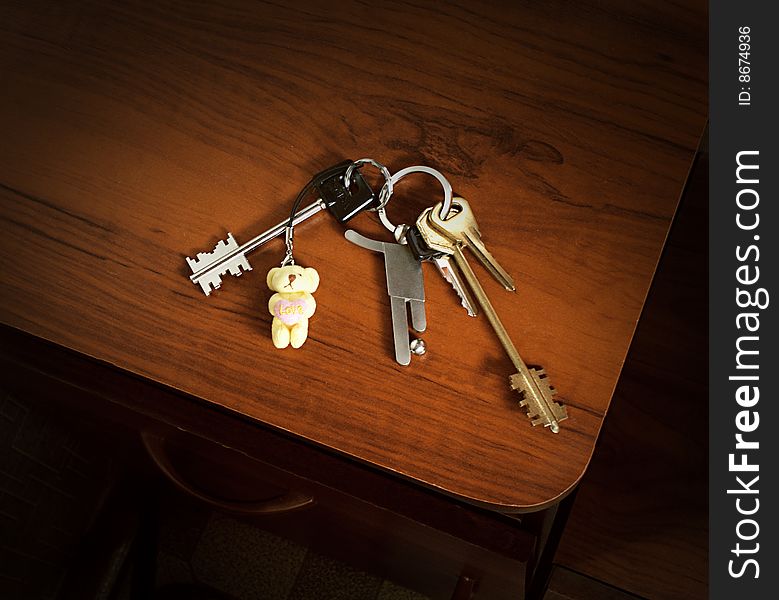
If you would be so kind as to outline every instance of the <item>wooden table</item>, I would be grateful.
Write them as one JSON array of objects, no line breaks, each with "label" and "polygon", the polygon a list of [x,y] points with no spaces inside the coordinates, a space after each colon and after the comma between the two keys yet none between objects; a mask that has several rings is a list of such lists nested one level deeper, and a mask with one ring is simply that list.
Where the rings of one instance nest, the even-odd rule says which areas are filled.
[{"label": "wooden table", "polygon": [[[195,431],[188,405],[205,413],[214,438],[238,446],[217,424],[229,421],[323,455],[335,457],[452,499],[501,513],[533,512],[555,505],[577,485],[592,454],[706,117],[705,6],[608,2],[521,4],[492,2],[460,5],[308,2],[287,6],[231,0],[225,3],[28,3],[0,8],[0,190],[2,219],[0,308],[7,364],[29,365],[128,407]],[[393,171],[415,163],[438,168],[474,207],[486,244],[517,281],[517,294],[506,292],[478,266],[477,273],[527,363],[543,365],[570,413],[559,434],[531,426],[506,380],[513,371],[484,317],[468,318],[449,286],[426,265],[427,354],[403,368],[393,361],[389,308],[381,258],[345,242],[342,226],[323,214],[297,228],[296,260],[319,270],[322,279],[308,341],[302,349],[278,351],[271,344],[265,273],[284,256],[280,240],[249,256],[254,270],[238,280],[227,275],[221,289],[207,298],[189,280],[185,256],[208,250],[229,231],[244,241],[287,216],[293,198],[313,173],[345,158],[379,159]],[[434,182],[418,175],[400,183],[387,211],[394,222],[408,222],[441,195]],[[349,225],[372,238],[392,239],[372,215],[362,214]]]}]

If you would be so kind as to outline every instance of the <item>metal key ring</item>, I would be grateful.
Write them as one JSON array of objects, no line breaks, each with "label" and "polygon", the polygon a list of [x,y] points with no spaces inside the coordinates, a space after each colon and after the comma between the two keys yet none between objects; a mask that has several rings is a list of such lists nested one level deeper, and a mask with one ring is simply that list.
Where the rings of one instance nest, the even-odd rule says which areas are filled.
[{"label": "metal key ring", "polygon": [[[392,177],[389,171],[384,165],[373,159],[369,158],[362,158],[355,161],[349,166],[344,174],[344,187],[348,188],[351,183],[351,177],[355,169],[359,169],[365,164],[370,164],[379,170],[385,179],[385,182],[381,189],[378,206],[367,210],[375,212],[376,211],[383,210],[392,195],[393,187]],[[386,187],[390,188],[385,198],[383,192]]]},{"label": "metal key ring", "polygon": [[377,213],[382,224],[397,237],[399,233],[405,226],[396,226],[390,222],[386,215],[385,207],[393,192],[393,186],[408,174],[417,172],[426,173],[433,176],[441,183],[444,193],[444,199],[439,213],[442,219],[446,218],[451,210],[452,202],[452,186],[442,173],[430,167],[424,166],[411,166],[400,170],[393,175],[387,181],[380,191],[380,204]]}]

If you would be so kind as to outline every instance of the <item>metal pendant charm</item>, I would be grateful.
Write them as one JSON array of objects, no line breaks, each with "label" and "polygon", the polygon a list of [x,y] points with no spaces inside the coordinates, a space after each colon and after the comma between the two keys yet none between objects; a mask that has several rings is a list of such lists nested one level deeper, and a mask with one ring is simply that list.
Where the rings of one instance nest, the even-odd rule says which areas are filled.
[{"label": "metal pendant charm", "polygon": [[394,243],[386,243],[368,238],[352,230],[346,230],[345,238],[356,245],[384,254],[388,293],[390,298],[396,361],[402,365],[407,365],[412,361],[408,328],[407,305],[410,307],[412,328],[422,333],[426,328],[425,299],[423,275],[420,262],[414,258],[407,246]]}]

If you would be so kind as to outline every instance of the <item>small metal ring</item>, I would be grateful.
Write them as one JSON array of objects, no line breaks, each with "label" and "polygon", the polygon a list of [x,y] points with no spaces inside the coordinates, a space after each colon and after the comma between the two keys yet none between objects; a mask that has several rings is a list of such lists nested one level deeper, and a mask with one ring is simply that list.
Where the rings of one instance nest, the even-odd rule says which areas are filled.
[{"label": "small metal ring", "polygon": [[[384,165],[373,159],[369,158],[362,158],[353,162],[347,169],[344,175],[344,187],[348,188],[351,183],[351,177],[355,169],[359,169],[365,164],[370,164],[379,170],[385,179],[385,182],[381,189],[379,197],[379,206],[367,210],[372,211],[377,211],[384,208],[392,195],[393,190],[392,177],[389,171]],[[387,187],[389,192],[386,192],[386,198],[384,191]]]},{"label": "small metal ring", "polygon": [[382,224],[391,232],[396,233],[402,226],[396,226],[390,222],[386,215],[385,207],[393,191],[393,186],[408,174],[417,172],[426,173],[436,178],[442,185],[444,192],[444,199],[439,214],[443,220],[448,216],[452,206],[452,186],[442,173],[430,167],[424,166],[411,166],[400,170],[393,175],[386,181],[379,194],[380,205],[376,210]]}]

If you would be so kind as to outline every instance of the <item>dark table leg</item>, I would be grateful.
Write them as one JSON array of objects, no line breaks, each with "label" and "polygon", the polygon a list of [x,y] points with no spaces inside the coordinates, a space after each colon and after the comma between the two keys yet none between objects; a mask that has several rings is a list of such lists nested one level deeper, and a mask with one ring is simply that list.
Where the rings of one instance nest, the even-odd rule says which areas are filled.
[{"label": "dark table leg", "polygon": [[529,520],[537,530],[539,537],[539,547],[536,552],[536,557],[535,561],[528,570],[528,576],[526,600],[540,600],[544,597],[551,575],[554,557],[563,533],[578,490],[578,486],[555,507],[550,509]]}]

